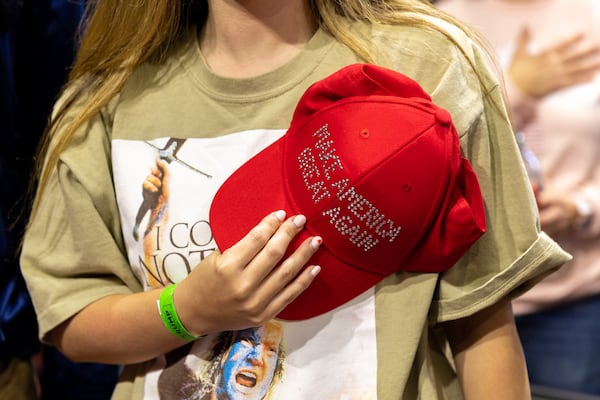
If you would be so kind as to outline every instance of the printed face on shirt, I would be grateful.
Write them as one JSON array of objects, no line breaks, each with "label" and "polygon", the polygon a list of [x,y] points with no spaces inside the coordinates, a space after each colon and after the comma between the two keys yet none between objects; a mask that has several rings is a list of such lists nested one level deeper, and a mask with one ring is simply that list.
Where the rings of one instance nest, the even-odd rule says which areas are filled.
[{"label": "printed face on shirt", "polygon": [[242,330],[235,334],[231,348],[223,357],[221,377],[217,383],[216,394],[217,399],[244,400],[256,400],[263,399],[270,389],[279,360],[283,329],[281,325],[275,322],[270,322],[258,328]]}]

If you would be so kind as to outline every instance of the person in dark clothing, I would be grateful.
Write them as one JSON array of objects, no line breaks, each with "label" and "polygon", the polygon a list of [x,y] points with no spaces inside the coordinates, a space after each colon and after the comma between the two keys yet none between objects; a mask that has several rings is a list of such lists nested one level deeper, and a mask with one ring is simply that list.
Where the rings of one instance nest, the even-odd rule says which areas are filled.
[{"label": "person in dark clothing", "polygon": [[[84,1],[53,0],[39,1],[17,0],[0,0],[0,120],[2,124],[0,130],[0,372],[0,398],[21,399],[35,399],[41,394],[41,399],[106,399],[110,397],[118,376],[118,367],[111,365],[73,363],[52,347],[41,345],[37,337],[38,329],[35,315],[18,262],[18,250],[24,222],[24,208],[33,162],[33,156],[48,119],[51,108],[66,77],[76,49],[76,32],[84,10]],[[41,351],[43,355],[38,387],[36,370],[31,363],[30,358]]]}]

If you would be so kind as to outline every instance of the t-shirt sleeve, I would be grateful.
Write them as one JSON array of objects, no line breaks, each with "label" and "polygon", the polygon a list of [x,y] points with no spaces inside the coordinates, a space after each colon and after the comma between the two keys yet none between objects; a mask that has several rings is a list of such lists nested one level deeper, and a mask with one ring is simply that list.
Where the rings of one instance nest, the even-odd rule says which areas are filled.
[{"label": "t-shirt sleeve", "polygon": [[444,74],[431,91],[434,102],[450,111],[460,136],[462,152],[470,161],[478,178],[485,204],[487,231],[451,269],[441,274],[429,317],[433,323],[466,317],[508,296],[514,297],[526,290],[570,259],[569,255],[540,230],[536,203],[516,143],[495,71],[485,53],[471,42],[465,49],[466,56],[471,58],[472,66],[467,62],[467,58],[458,51],[452,61],[447,66]]},{"label": "t-shirt sleeve", "polygon": [[24,237],[21,259],[22,268],[38,317],[40,339],[45,340],[49,331],[78,312],[89,304],[108,295],[142,290],[126,261],[111,173],[109,133],[105,116],[101,114],[81,129],[62,153],[39,203],[39,208],[33,217]]}]

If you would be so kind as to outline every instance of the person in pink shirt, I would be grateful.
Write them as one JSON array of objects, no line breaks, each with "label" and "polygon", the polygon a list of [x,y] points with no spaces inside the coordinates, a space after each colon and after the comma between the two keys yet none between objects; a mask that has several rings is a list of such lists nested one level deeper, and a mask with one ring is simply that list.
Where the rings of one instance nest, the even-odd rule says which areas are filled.
[{"label": "person in pink shirt", "polygon": [[438,0],[436,6],[468,24],[482,35],[492,47],[503,70],[514,130],[539,161],[540,181],[535,182],[542,229],[573,255],[573,260],[512,302],[526,356],[531,383],[600,395],[600,237],[600,77],[598,73],[600,64],[600,1],[594,0]]}]

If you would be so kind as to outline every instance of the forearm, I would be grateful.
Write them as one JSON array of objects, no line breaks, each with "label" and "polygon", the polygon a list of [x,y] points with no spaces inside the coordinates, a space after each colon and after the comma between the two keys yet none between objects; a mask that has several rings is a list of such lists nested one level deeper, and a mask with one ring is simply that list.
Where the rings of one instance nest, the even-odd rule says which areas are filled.
[{"label": "forearm", "polygon": [[159,314],[156,301],[159,297],[160,289],[129,295],[118,295],[108,296],[97,301],[86,307],[73,317],[52,331],[51,335],[52,343],[68,357],[79,362],[99,362],[113,364],[130,364],[148,360],[184,344],[185,342],[173,336],[164,326]]},{"label": "forearm", "polygon": [[525,361],[520,341],[515,326],[510,302],[504,301],[483,310],[470,317],[447,323],[446,328],[455,359],[458,377],[467,400],[478,399],[500,400],[511,399],[517,400],[524,399],[530,399],[530,392]]},{"label": "forearm", "polygon": [[[298,215],[287,218],[282,210],[269,214],[241,240],[222,253],[216,250],[207,257],[184,279],[178,283],[173,298],[173,304],[184,327],[196,335],[249,328],[259,326],[274,318],[310,285],[320,270],[318,266],[304,267],[318,249],[322,241],[321,237],[309,237],[286,258],[282,258],[291,241],[304,227],[306,217]],[[163,354],[186,343],[172,335],[164,325],[158,311],[157,304],[162,288],[136,294],[107,296],[89,305],[51,332],[51,341],[72,360],[122,364],[142,362]]]}]

